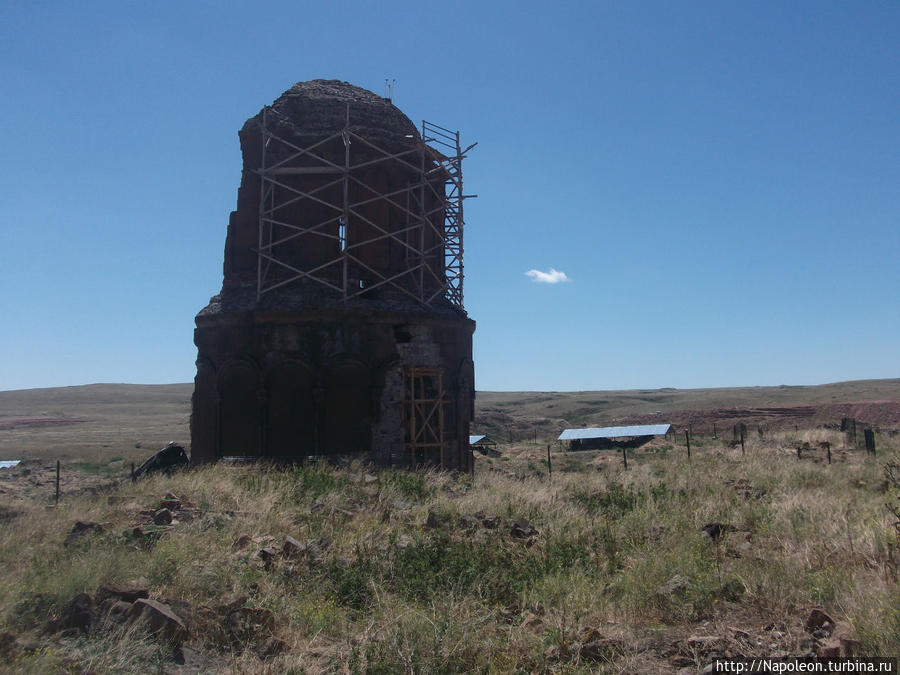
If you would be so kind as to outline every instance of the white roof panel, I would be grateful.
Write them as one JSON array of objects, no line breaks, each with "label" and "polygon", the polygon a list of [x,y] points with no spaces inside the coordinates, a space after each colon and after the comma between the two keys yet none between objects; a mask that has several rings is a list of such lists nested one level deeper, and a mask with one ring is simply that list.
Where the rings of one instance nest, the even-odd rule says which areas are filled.
[{"label": "white roof panel", "polygon": [[603,438],[612,438],[663,435],[669,432],[671,424],[657,424],[655,425],[625,426],[617,427],[589,428],[566,429],[559,435],[558,440],[579,440]]}]

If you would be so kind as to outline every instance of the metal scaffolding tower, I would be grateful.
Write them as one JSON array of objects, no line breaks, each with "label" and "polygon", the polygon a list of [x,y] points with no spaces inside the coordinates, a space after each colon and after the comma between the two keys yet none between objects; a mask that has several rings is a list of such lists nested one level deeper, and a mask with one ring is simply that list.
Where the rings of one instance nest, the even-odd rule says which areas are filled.
[{"label": "metal scaffolding tower", "polygon": [[[312,282],[329,288],[346,301],[384,287],[406,294],[426,308],[444,300],[463,310],[463,200],[476,195],[463,195],[462,160],[475,143],[462,151],[459,133],[423,121],[420,138],[408,137],[386,149],[352,130],[349,104],[343,129],[304,147],[284,138],[270,128],[277,111],[267,106],[261,116],[262,150],[260,184],[257,284],[257,300],[274,289],[299,281]],[[385,241],[404,250],[404,264],[399,266],[373,264],[369,250]],[[302,264],[285,252],[288,243],[291,247],[312,245],[329,252],[323,258]],[[406,185],[387,189],[374,183],[379,167],[409,176]],[[394,215],[392,222],[379,222],[372,217],[373,204],[379,203]],[[313,220],[296,214],[317,213]]]}]

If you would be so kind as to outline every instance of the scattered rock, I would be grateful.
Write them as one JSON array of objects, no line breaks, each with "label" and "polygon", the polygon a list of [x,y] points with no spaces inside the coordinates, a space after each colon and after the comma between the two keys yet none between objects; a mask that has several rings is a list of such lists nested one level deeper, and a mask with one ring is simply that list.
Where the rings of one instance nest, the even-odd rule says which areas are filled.
[{"label": "scattered rock", "polygon": [[364,485],[365,484],[370,484],[375,483],[379,480],[376,476],[369,474],[365,474],[363,478]]},{"label": "scattered rock", "polygon": [[188,631],[182,620],[172,610],[168,605],[146,598],[141,598],[134,603],[129,611],[128,616],[129,621],[141,625],[152,634],[162,639],[179,644],[188,638]]},{"label": "scattered rock", "polygon": [[298,557],[306,552],[306,547],[303,545],[296,539],[290,536],[286,536],[282,548],[282,555],[286,558],[290,559],[291,558]]},{"label": "scattered rock", "polygon": [[167,474],[178,468],[186,468],[189,464],[189,460],[184,448],[171,441],[168,445],[149,458],[135,470],[134,475],[135,480],[160,471],[167,473]]},{"label": "scattered rock", "polygon": [[152,519],[154,524],[162,526],[171,524],[173,519],[173,513],[167,508],[161,508],[153,514]]},{"label": "scattered rock", "polygon": [[842,656],[857,656],[862,654],[862,642],[853,638],[841,636],[838,639],[841,645]]},{"label": "scattered rock", "polygon": [[688,587],[688,582],[686,578],[681,575],[677,574],[672,577],[663,585],[657,589],[657,594],[665,596],[669,596],[674,595],[679,596],[685,593]]},{"label": "scattered rock", "polygon": [[103,532],[103,527],[99,523],[86,521],[77,521],[73,526],[63,543],[67,547],[73,543],[85,537],[95,534],[99,534]]},{"label": "scattered rock", "polygon": [[533,526],[526,518],[519,518],[514,521],[510,531],[510,535],[515,538],[520,538],[522,539],[530,537],[538,533],[537,531]]},{"label": "scattered rock", "polygon": [[75,635],[79,632],[86,633],[97,618],[92,599],[88,594],[82,593],[75,596],[62,610],[60,620],[52,621],[48,624],[48,632],[65,631],[75,630]]},{"label": "scattered rock", "polygon": [[707,524],[701,528],[701,535],[714,541],[716,541],[729,532],[735,531],[736,529],[733,525],[715,522]]},{"label": "scattered rock", "polygon": [[98,600],[109,598],[115,598],[130,603],[132,603],[139,599],[149,597],[149,589],[147,585],[137,583],[129,585],[109,584],[102,584],[98,590],[97,595]]},{"label": "scattered rock", "polygon": [[118,624],[124,623],[132,607],[132,603],[121,600],[113,600],[111,597],[104,606],[104,613],[108,620]]},{"label": "scattered rock", "polygon": [[167,509],[171,511],[178,511],[182,509],[182,504],[181,500],[176,497],[167,495],[167,497],[160,502],[160,507]]},{"label": "scattered rock", "polygon": [[840,640],[836,638],[833,638],[818,648],[817,655],[821,657],[832,658],[841,656],[841,644]]},{"label": "scattered rock", "polygon": [[270,547],[266,547],[259,551],[258,555],[263,561],[266,567],[268,568],[276,558],[278,555],[278,551]]},{"label": "scattered rock", "polygon": [[812,633],[820,629],[824,629],[830,635],[834,628],[836,622],[820,608],[813,608],[805,624],[806,631]]},{"label": "scattered rock", "polygon": [[246,534],[241,534],[232,544],[232,549],[241,549],[247,546],[252,543],[252,539],[250,535]]},{"label": "scattered rock", "polygon": [[487,516],[482,519],[482,524],[484,528],[489,529],[494,529],[498,526],[500,522],[500,518],[496,516]]}]

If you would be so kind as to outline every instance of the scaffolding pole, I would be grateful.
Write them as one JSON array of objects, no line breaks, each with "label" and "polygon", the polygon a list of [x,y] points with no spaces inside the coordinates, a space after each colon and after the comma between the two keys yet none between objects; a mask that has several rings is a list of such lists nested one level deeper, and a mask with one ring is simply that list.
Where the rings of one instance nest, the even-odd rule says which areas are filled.
[{"label": "scaffolding pole", "polygon": [[[462,159],[472,146],[462,151],[459,133],[423,121],[421,137],[402,147],[385,148],[351,130],[352,117],[349,103],[342,130],[305,146],[279,136],[271,127],[275,109],[264,108],[260,123],[262,140],[257,261],[257,301],[266,293],[295,282],[315,283],[336,292],[345,301],[380,287],[401,292],[427,307],[444,300],[463,310],[463,200],[470,197],[462,193]],[[401,247],[405,267],[392,270],[390,252],[382,269],[365,260],[370,247],[384,242]],[[370,183],[370,168],[410,175],[406,185],[388,190]],[[335,253],[302,265],[284,250],[285,245],[300,246],[315,245]],[[391,221],[401,217],[399,229],[394,222],[375,222],[365,209],[378,202],[384,203]],[[304,218],[306,206],[320,210],[313,223]],[[340,190],[340,202],[328,195],[334,189]],[[343,143],[343,152],[338,155],[336,143]]]}]

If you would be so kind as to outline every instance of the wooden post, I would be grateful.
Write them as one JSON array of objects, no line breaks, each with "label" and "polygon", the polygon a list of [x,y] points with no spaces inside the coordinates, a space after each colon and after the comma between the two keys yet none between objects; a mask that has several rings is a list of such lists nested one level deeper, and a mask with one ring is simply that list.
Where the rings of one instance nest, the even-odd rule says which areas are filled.
[{"label": "wooden post", "polygon": [[133,462],[131,464],[131,481],[134,483],[136,481],[135,474],[135,466]]},{"label": "wooden post", "polygon": [[626,471],[628,467],[627,464],[627,460],[626,449],[624,446],[622,449],[624,468]]},{"label": "wooden post", "polygon": [[717,432],[716,424],[714,421],[713,428],[713,439],[716,440],[718,439]]},{"label": "wooden post", "polygon": [[687,454],[689,461],[691,457],[690,440],[690,435],[688,431],[686,429],[685,434],[685,435],[687,450]]},{"label": "wooden post", "polygon": [[61,461],[57,460],[56,467],[56,480],[55,501],[58,505],[60,494],[60,462]]},{"label": "wooden post", "polygon": [[552,468],[551,457],[550,446],[548,443],[547,448],[547,456],[548,470],[549,480],[553,481],[552,480]]},{"label": "wooden post", "polygon": [[742,423],[740,431],[740,440],[742,451],[742,456],[746,455],[745,454],[745,443],[744,426]]},{"label": "wooden post", "polygon": [[829,465],[831,464],[832,460],[830,443],[826,443],[827,456],[827,460]]},{"label": "wooden post", "polygon": [[798,442],[797,449],[797,457],[799,461],[802,457],[801,456],[801,447],[802,447]]}]

